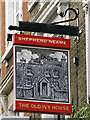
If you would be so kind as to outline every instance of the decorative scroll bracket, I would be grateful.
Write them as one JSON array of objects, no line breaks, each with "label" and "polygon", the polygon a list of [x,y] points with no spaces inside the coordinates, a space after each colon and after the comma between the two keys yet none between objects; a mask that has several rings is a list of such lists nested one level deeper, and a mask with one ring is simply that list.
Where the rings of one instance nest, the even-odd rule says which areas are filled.
[{"label": "decorative scroll bracket", "polygon": [[75,36],[79,36],[79,27],[77,26],[71,26],[61,25],[57,25],[55,24],[66,22],[73,21],[77,19],[78,17],[78,13],[73,8],[69,8],[64,12],[66,13],[60,13],[61,18],[62,17],[66,17],[65,16],[67,13],[67,11],[72,10],[74,12],[75,16],[73,19],[71,19],[63,21],[53,23],[49,24],[43,23],[39,23],[29,22],[19,21],[19,28],[18,26],[14,26],[10,25],[8,29],[11,30],[23,31],[36,32],[48,33],[55,34],[68,35]]},{"label": "decorative scroll bracket", "polygon": [[71,10],[74,12],[75,16],[74,18],[68,20],[57,22],[51,23],[54,25],[55,24],[67,22],[73,21],[77,19],[78,18],[78,14],[75,9],[71,8],[68,8],[65,12],[65,13],[62,12],[59,14],[62,18],[65,17],[68,11]]}]

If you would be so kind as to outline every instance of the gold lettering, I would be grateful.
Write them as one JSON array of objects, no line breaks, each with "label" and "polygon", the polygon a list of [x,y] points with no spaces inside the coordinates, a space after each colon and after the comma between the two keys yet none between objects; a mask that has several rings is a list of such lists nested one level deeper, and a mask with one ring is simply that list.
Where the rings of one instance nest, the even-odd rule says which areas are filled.
[{"label": "gold lettering", "polygon": [[69,111],[69,107],[66,107],[66,110]]},{"label": "gold lettering", "polygon": [[30,104],[22,104],[22,107],[30,108],[29,107],[28,105]]},{"label": "gold lettering", "polygon": [[29,104],[25,104],[19,103],[19,107],[24,107],[29,108]]},{"label": "gold lettering", "polygon": [[32,108],[36,108],[36,105],[32,104],[31,105]]},{"label": "gold lettering", "polygon": [[38,105],[31,104],[30,107],[33,108],[37,109],[41,109],[41,105],[38,104]]},{"label": "gold lettering", "polygon": [[44,106],[42,104],[42,109],[44,109]]},{"label": "gold lettering", "polygon": [[62,107],[60,106],[52,106],[52,111],[53,109],[58,110],[62,110]]},{"label": "gold lettering", "polygon": [[62,110],[62,107],[59,106],[59,110]]},{"label": "gold lettering", "polygon": [[19,103],[19,107],[21,107],[21,103]]},{"label": "gold lettering", "polygon": [[65,106],[63,106],[63,110],[66,110]]},{"label": "gold lettering", "polygon": [[46,109],[48,108],[44,105],[42,105],[42,109]]},{"label": "gold lettering", "polygon": [[56,106],[56,110],[59,110],[59,108],[60,107]]},{"label": "gold lettering", "polygon": [[37,108],[40,109],[41,109],[41,105],[37,105]]},{"label": "gold lettering", "polygon": [[22,107],[25,107],[27,105],[23,104],[22,103]]},{"label": "gold lettering", "polygon": [[54,106],[52,106],[52,109],[56,109],[56,107]]},{"label": "gold lettering", "polygon": [[26,108],[29,108],[29,104],[26,104]]},{"label": "gold lettering", "polygon": [[33,104],[31,104],[31,108],[33,108]]},{"label": "gold lettering", "polygon": [[49,110],[50,108],[50,106],[46,106],[48,107]]}]

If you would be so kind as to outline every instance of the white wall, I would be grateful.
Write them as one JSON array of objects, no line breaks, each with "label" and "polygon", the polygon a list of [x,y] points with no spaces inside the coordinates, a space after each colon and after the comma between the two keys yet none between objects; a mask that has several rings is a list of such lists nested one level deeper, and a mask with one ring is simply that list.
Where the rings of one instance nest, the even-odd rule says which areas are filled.
[{"label": "white wall", "polygon": [[[90,2],[88,2],[88,9],[87,8],[85,9],[86,14],[85,14],[85,20],[86,20],[85,26],[86,25],[86,70],[87,70],[87,103],[89,103],[89,99],[88,98],[90,98]],[[86,7],[87,7],[87,6]]]},{"label": "white wall", "polygon": [[88,88],[89,92],[88,90],[89,97],[90,99],[90,1],[89,3],[89,11],[88,12],[89,16],[88,20],[89,18],[89,27],[88,40],[88,50],[89,48],[88,53],[88,58],[89,66],[88,64],[89,69],[89,73],[87,74],[89,74],[89,78],[87,79],[89,79],[88,84]]},{"label": "white wall", "polygon": [[15,17],[14,12],[14,0],[10,1],[6,0],[5,8],[6,16],[6,50],[9,48],[12,43],[13,42],[8,42],[7,39],[7,35],[8,33],[11,34],[9,33],[13,34],[13,31],[9,31],[8,27],[10,26],[8,25],[14,25],[15,19],[14,15]]}]

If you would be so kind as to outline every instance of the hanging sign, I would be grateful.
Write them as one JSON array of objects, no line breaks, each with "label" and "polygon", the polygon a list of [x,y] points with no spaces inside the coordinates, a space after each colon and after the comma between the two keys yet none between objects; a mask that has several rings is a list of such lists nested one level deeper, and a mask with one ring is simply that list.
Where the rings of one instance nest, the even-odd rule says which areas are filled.
[{"label": "hanging sign", "polygon": [[[33,41],[33,44],[28,41],[29,45],[27,47],[27,42],[23,41],[23,46],[21,42],[24,37],[24,35],[15,35],[14,38],[14,45],[13,49],[14,55],[13,59],[14,63],[14,99],[15,97],[14,104],[14,111],[29,111],[33,112],[52,113],[58,114],[62,113],[69,114],[72,112],[72,108],[70,102],[70,83],[69,64],[69,50],[60,49],[55,49],[55,45],[54,43],[54,48],[46,48],[45,44],[44,45],[45,47],[39,47],[43,45],[42,44],[37,47],[36,46],[36,42],[34,43]],[[26,38],[29,39],[29,37],[34,39],[38,37],[36,36],[30,36]],[[19,43],[18,41],[18,37],[21,41]],[[43,39],[43,37],[39,37],[39,39]],[[52,41],[55,40],[55,38],[52,38]],[[45,36],[44,39],[46,39]],[[51,45],[49,44],[48,44],[49,46]],[[57,44],[56,47],[57,48]]]}]

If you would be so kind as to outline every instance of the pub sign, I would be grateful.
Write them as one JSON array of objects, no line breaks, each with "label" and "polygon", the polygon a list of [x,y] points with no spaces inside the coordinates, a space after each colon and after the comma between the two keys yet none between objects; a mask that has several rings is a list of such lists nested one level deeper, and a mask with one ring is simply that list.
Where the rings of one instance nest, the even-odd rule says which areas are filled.
[{"label": "pub sign", "polygon": [[23,35],[19,35],[17,34],[13,36],[13,45],[14,59],[13,57],[14,65],[14,94],[15,99],[14,104],[14,111],[29,111],[33,112],[52,113],[58,113],[56,114],[64,113],[69,114],[73,111],[71,111],[70,97],[70,90],[69,65],[69,56],[70,40],[59,38],[42,37],[38,36]]}]

